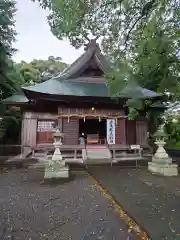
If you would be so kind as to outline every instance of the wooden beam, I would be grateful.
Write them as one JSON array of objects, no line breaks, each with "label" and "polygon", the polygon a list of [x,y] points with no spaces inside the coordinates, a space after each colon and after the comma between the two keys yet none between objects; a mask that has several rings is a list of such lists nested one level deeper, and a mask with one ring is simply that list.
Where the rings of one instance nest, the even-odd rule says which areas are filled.
[{"label": "wooden beam", "polygon": [[88,117],[97,118],[112,119],[117,119],[115,118],[122,119],[127,118],[127,116],[126,115],[120,116],[122,115],[113,115],[97,114],[63,114],[59,116],[57,116],[58,119],[65,118],[74,118],[72,117],[79,118],[85,118],[83,117],[88,118]]},{"label": "wooden beam", "polygon": [[63,112],[63,108],[59,107],[58,108],[58,116],[61,116],[59,117],[58,118],[58,125],[60,129],[61,132],[63,132],[63,117],[62,119]]}]

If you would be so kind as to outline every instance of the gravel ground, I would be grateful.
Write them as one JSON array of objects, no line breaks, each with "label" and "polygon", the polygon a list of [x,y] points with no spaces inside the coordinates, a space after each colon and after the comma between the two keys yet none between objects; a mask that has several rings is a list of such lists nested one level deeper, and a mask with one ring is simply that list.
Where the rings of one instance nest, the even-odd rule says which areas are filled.
[{"label": "gravel ground", "polygon": [[96,188],[90,181],[86,174],[76,174],[75,178],[72,180],[63,184],[44,184],[35,180],[29,180],[27,171],[20,169],[18,170],[13,170],[0,175],[0,239],[26,240],[37,240],[42,239],[55,240],[69,240],[67,239],[80,240],[86,239],[93,240],[103,239],[112,240],[126,240],[135,239],[137,238],[129,233],[125,224],[114,211],[110,202]]},{"label": "gravel ground", "polygon": [[166,239],[171,240],[176,239],[180,239],[180,177],[164,177],[151,175],[147,170],[147,168],[135,169],[122,169],[122,167],[115,166],[111,168],[109,167],[100,167],[98,168],[92,167],[88,169],[91,173],[99,182],[119,203],[130,216],[142,227],[146,230],[149,235],[151,239],[156,240]]}]

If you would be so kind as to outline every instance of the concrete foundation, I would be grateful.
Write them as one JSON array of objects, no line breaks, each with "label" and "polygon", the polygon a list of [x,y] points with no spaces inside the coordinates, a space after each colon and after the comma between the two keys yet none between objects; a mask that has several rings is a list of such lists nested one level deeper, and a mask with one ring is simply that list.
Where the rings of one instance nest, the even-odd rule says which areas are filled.
[{"label": "concrete foundation", "polygon": [[69,168],[67,167],[62,167],[62,166],[60,167],[56,165],[55,167],[53,166],[49,166],[49,165],[45,167],[45,173],[44,177],[45,179],[64,178],[68,178],[69,176]]},{"label": "concrete foundation", "polygon": [[165,176],[177,176],[178,174],[177,164],[171,164],[166,166],[164,165],[158,164],[153,162],[149,162],[148,165],[148,170],[153,174],[157,174]]}]

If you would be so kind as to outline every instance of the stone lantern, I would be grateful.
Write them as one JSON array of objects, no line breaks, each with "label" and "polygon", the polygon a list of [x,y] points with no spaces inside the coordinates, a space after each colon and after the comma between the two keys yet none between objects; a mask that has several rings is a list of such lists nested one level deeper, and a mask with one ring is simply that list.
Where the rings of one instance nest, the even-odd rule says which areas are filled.
[{"label": "stone lantern", "polygon": [[156,152],[152,158],[152,162],[149,162],[148,165],[148,169],[151,173],[166,176],[177,176],[178,174],[178,165],[176,164],[172,164],[172,160],[168,155],[164,148],[165,143],[166,145],[166,140],[168,137],[168,136],[164,131],[163,124],[157,131],[154,135],[155,141],[155,143],[157,146],[158,147]]},{"label": "stone lantern", "polygon": [[47,179],[64,178],[68,178],[69,176],[69,170],[68,166],[65,165],[65,160],[64,160],[60,150],[60,146],[62,145],[62,139],[64,138],[64,134],[61,132],[59,128],[56,128],[56,130],[54,134],[54,142],[53,144],[55,148],[54,155],[53,153],[52,159],[49,160],[45,167],[45,176],[43,176]]},{"label": "stone lantern", "polygon": [[61,131],[60,133],[60,129],[58,128],[57,128],[54,134],[54,141],[53,146],[54,144],[55,149],[54,153],[52,157],[52,160],[56,161],[57,160],[61,160],[63,159],[60,149],[61,144],[62,146],[63,137],[64,139],[64,135]]}]

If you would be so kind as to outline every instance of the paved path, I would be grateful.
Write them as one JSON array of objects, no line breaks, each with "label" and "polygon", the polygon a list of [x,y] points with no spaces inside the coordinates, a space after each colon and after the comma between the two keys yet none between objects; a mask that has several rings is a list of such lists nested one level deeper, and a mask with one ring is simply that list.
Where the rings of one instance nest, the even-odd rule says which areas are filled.
[{"label": "paved path", "polygon": [[28,180],[26,170],[16,170],[0,175],[0,239],[39,240],[43,239],[54,240],[66,240],[70,239],[77,240],[85,239],[92,240],[104,239],[111,240],[124,240],[137,239],[131,235],[128,234],[127,228],[123,221],[119,219],[118,215],[114,211],[110,202],[96,188],[90,181],[86,175],[77,175],[72,181],[59,185],[51,185],[40,184],[39,181],[32,181]]},{"label": "paved path", "polygon": [[180,177],[167,177],[155,176],[151,174],[147,171],[147,167],[140,169],[122,169],[122,167],[115,166],[113,167],[89,168],[89,170],[92,174],[100,183],[120,204],[135,220],[139,225],[145,228],[152,240],[162,240],[166,239],[171,240],[176,240],[180,239]]}]

